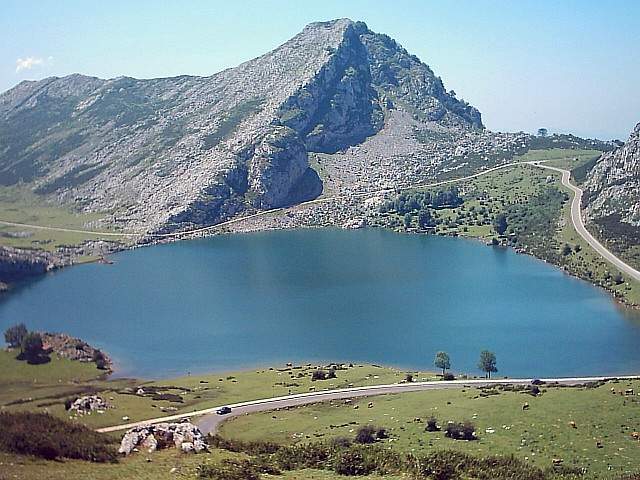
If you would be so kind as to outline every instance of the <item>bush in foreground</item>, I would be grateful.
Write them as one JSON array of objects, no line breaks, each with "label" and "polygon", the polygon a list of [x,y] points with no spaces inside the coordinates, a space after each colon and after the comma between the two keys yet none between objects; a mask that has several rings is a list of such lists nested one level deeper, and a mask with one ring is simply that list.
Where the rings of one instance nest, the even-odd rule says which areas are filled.
[{"label": "bush in foreground", "polygon": [[477,439],[475,432],[475,426],[471,422],[457,423],[454,422],[447,425],[445,429],[445,436],[457,440],[466,440],[468,441]]},{"label": "bush in foreground", "polygon": [[32,455],[49,460],[61,458],[79,459],[97,462],[117,462],[117,455],[115,446],[111,438],[93,431],[82,425],[74,424],[43,413],[6,413],[0,413],[0,451],[11,453]]},{"label": "bush in foreground", "polygon": [[[262,473],[276,474],[280,471],[292,471],[306,469],[316,469],[333,472],[347,476],[356,476],[374,474],[383,476],[388,474],[420,480],[426,479],[444,480],[466,478],[472,478],[482,480],[499,479],[524,480],[549,480],[559,478],[553,470],[544,471],[514,457],[491,456],[482,458],[459,452],[442,450],[426,455],[408,455],[386,448],[379,444],[369,445],[350,444],[344,441],[338,442],[334,441],[282,446],[273,454],[263,454],[239,461],[224,461],[215,465],[203,465],[198,470],[199,477],[204,479],[223,480],[255,480]],[[244,445],[249,447],[249,443],[228,442],[237,447]]]}]

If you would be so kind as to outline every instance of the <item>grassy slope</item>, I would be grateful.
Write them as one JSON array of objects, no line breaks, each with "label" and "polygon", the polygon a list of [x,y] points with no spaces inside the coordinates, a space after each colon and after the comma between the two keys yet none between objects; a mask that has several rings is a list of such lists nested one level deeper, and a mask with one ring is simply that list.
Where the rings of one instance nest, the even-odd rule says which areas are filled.
[{"label": "grassy slope", "polygon": [[[550,388],[537,398],[524,393],[509,392],[483,397],[474,389],[463,391],[428,391],[372,398],[374,408],[367,408],[369,399],[356,400],[357,409],[340,401],[234,418],[222,426],[221,434],[230,438],[271,440],[284,443],[294,443],[341,436],[352,437],[359,425],[370,424],[387,428],[391,433],[390,447],[405,452],[428,452],[435,449],[458,449],[475,455],[498,454],[511,454],[544,468],[549,467],[553,458],[563,458],[566,465],[584,466],[593,474],[617,473],[637,470],[640,456],[640,444],[629,435],[640,428],[640,396],[613,395],[610,389],[623,390],[632,386],[638,392],[640,382],[610,383],[596,389]],[[474,422],[480,440],[473,442],[450,441],[442,432],[428,433],[424,431],[424,420],[432,415],[440,422],[470,420]],[[529,411],[522,411],[523,402],[529,402]],[[570,427],[569,421],[575,421],[577,428]],[[601,442],[603,448],[598,448],[597,442]]]},{"label": "grassy slope", "polygon": [[[128,416],[132,422],[177,413],[187,413],[192,411],[236,402],[295,393],[309,392],[311,388],[317,390],[401,382],[405,377],[405,373],[397,369],[367,365],[356,366],[337,371],[337,378],[313,382],[310,377],[316,367],[306,366],[297,368],[265,369],[227,374],[218,373],[185,377],[155,382],[129,379],[102,380],[97,377],[102,373],[92,365],[54,358],[50,364],[34,366],[16,360],[13,352],[0,351],[0,406],[10,411],[34,410],[38,411],[46,408],[51,414],[65,418],[69,416],[64,408],[64,400],[70,396],[97,391],[114,407],[101,414],[94,414],[74,419],[92,427],[108,426],[122,423],[122,417]],[[143,396],[135,394],[140,385],[144,388],[155,387],[172,387],[160,392],[174,395],[173,399],[154,399],[152,393]],[[434,378],[433,374],[415,373],[415,378],[426,379]],[[167,408],[176,412],[166,412]]]},{"label": "grassy slope", "polygon": [[[0,220],[19,223],[75,229],[101,230],[97,228],[87,228],[87,224],[98,220],[105,215],[99,214],[80,214],[69,209],[45,204],[41,198],[24,188],[16,187],[0,187]],[[98,235],[64,232],[0,225],[0,245],[22,248],[35,248],[47,251],[55,251],[60,245],[77,245],[87,240],[98,240],[102,238]],[[23,238],[15,238],[5,235],[10,232],[27,232],[30,236]],[[104,239],[114,241],[120,237],[103,237]]]},{"label": "grassy slope", "polygon": [[[93,426],[102,426],[120,423],[125,415],[135,420],[166,415],[159,408],[174,406],[181,412],[245,400],[307,391],[312,387],[317,390],[324,389],[398,382],[405,378],[405,373],[393,368],[364,365],[337,371],[337,379],[311,382],[312,367],[271,369],[192,376],[156,382],[148,382],[124,379],[100,380],[101,372],[93,365],[53,357],[51,363],[34,366],[15,359],[15,352],[0,351],[0,408],[9,411],[46,411],[57,416],[69,418],[63,406],[64,400],[79,393],[97,390],[115,407],[104,414],[94,414],[72,419]],[[51,462],[29,457],[0,453],[0,478],[41,479],[130,479],[193,478],[197,466],[204,461],[215,462],[232,455],[215,449],[210,455],[184,455],[174,451],[155,452],[152,456],[134,455],[115,465],[70,460]],[[150,397],[120,393],[127,387],[136,389],[137,385],[178,387],[167,392],[181,394],[185,403],[154,400]],[[284,474],[281,479],[322,480],[343,478],[329,472],[303,471]],[[435,378],[432,374],[414,372],[415,378],[426,379]],[[32,401],[9,405],[9,403],[28,398]],[[170,474],[171,468],[177,468],[176,472]],[[297,382],[298,386],[286,385]]]}]

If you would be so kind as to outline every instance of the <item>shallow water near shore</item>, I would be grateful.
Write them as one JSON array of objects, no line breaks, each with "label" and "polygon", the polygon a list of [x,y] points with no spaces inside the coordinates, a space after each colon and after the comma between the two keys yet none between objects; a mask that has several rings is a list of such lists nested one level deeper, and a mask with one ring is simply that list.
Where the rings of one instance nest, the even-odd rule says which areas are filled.
[{"label": "shallow water near shore", "polygon": [[138,249],[113,255],[114,265],[87,264],[68,268],[24,284],[0,302],[0,328],[22,321],[31,329],[67,332],[101,348],[115,357],[118,375],[159,378],[213,370],[229,370],[301,361],[367,362],[430,370],[437,349],[449,352],[454,371],[479,374],[475,364],[482,348],[496,352],[500,375],[532,377],[638,373],[640,369],[640,313],[620,307],[603,291],[533,258],[463,239],[399,234],[377,229],[354,230],[313,229],[220,236]]}]

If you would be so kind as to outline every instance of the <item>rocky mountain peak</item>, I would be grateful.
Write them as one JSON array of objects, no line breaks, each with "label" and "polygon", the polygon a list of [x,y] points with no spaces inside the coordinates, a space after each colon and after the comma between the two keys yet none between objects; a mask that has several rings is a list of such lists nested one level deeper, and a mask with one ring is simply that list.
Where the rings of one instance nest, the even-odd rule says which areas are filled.
[{"label": "rocky mountain peak", "polygon": [[166,231],[219,222],[249,208],[268,209],[312,199],[321,193],[324,185],[308,161],[311,154],[334,154],[360,144],[381,132],[393,118],[461,133],[483,130],[480,112],[448,91],[433,71],[390,37],[370,31],[365,23],[341,19],[309,24],[301,32],[269,53],[208,77],[184,76],[144,80],[122,77],[106,80],[76,74],[61,78],[52,77],[36,82],[24,82],[0,95],[0,146],[0,185],[24,184],[49,202],[74,204],[88,211],[112,211],[111,221],[127,229]]}]

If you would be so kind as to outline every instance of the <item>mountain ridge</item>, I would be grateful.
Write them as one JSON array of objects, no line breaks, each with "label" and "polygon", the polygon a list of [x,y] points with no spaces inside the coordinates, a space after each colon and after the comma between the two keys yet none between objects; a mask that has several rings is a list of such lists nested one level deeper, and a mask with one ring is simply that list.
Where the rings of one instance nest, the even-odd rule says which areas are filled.
[{"label": "mountain ridge", "polygon": [[[479,111],[447,92],[440,78],[426,65],[386,35],[374,33],[364,23],[341,19],[309,24],[301,32],[272,51],[207,77],[182,76],[140,80],[125,76],[107,80],[78,74],[22,83],[0,95],[0,143],[8,146],[0,151],[0,183],[6,185],[25,184],[50,202],[75,205],[87,212],[109,212],[104,224],[118,228],[163,232],[216,223],[246,210],[276,208],[314,198],[323,192],[323,181],[309,163],[310,154],[338,155],[380,134],[390,121],[413,122],[414,127],[458,137],[485,135]],[[513,139],[499,139],[493,149],[501,152]]]}]

